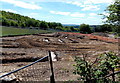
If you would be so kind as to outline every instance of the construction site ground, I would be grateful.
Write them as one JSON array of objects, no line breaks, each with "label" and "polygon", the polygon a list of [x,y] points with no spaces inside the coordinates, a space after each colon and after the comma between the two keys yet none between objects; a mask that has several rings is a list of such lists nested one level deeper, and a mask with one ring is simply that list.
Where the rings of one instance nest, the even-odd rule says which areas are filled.
[{"label": "construction site ground", "polygon": [[[100,54],[111,51],[118,53],[118,42],[115,43],[102,41],[95,39],[90,39],[89,37],[81,35],[77,36],[76,35],[57,33],[53,33],[51,34],[46,34],[32,35],[20,36],[6,37],[2,37],[0,38],[1,40],[0,47],[2,47],[1,50],[1,54],[0,59],[2,60],[1,67],[2,65],[0,72],[9,72],[24,66],[29,64],[43,57],[48,55],[48,52],[49,50],[55,52],[55,53],[58,57],[58,61],[53,62],[54,72],[56,82],[57,81],[68,81],[77,80],[79,77],[79,75],[74,75],[73,73],[75,61],[74,62],[75,56],[79,56],[82,57],[83,55],[87,55],[87,59],[93,61],[94,61],[96,57]],[[27,68],[14,73],[16,77],[22,81],[46,81],[50,80],[50,65],[48,59],[44,59],[44,60],[33,65]]]}]

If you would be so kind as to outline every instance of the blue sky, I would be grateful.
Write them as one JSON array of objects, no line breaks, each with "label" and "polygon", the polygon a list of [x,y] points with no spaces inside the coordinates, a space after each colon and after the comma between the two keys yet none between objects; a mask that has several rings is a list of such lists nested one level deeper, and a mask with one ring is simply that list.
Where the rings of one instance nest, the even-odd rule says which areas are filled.
[{"label": "blue sky", "polygon": [[43,20],[49,22],[59,22],[63,24],[81,24],[83,23],[93,25],[97,25],[102,24],[102,16],[98,15],[98,14],[102,13],[107,15],[108,14],[104,11],[108,5],[109,5],[114,1],[110,0],[0,0],[0,2],[2,5],[1,10],[9,11],[12,12],[20,14],[26,16],[30,16],[28,17],[34,18],[38,20]]}]

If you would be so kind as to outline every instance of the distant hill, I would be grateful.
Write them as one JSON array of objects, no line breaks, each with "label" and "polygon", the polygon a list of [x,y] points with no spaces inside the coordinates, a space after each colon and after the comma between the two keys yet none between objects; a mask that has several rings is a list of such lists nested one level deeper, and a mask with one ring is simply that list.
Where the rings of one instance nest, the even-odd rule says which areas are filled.
[{"label": "distant hill", "polygon": [[61,24],[64,26],[78,26],[80,25],[74,24]]},{"label": "distant hill", "polygon": [[[75,28],[79,28],[80,25],[74,24],[61,24],[64,26],[73,26]],[[101,25],[90,25],[90,27],[95,28],[96,28]]]},{"label": "distant hill", "polygon": [[61,24],[64,26],[73,26],[75,28],[79,28],[79,25],[75,24]]}]

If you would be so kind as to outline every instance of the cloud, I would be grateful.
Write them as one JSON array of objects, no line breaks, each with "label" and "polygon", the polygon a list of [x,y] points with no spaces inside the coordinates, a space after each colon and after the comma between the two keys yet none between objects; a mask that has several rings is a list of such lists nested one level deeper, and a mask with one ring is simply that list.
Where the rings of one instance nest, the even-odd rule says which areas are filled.
[{"label": "cloud", "polygon": [[38,13],[30,13],[30,15],[38,15]]},{"label": "cloud", "polygon": [[66,12],[54,11],[50,11],[50,13],[54,14],[65,15],[69,15],[70,13],[71,12]]},{"label": "cloud", "polygon": [[74,13],[66,12],[54,11],[50,11],[50,13],[55,14],[68,16],[75,17],[84,17],[85,15],[85,14],[77,12]]},{"label": "cloud", "polygon": [[37,18],[39,15],[39,13],[30,13],[26,15],[30,16],[29,17],[33,18]]},{"label": "cloud", "polygon": [[105,3],[109,4],[113,2],[115,0],[98,0],[100,1],[96,0],[85,0],[84,3],[85,4],[96,4]]},{"label": "cloud", "polygon": [[82,13],[75,12],[75,13],[70,14],[70,16],[75,17],[84,17],[86,15]]},{"label": "cloud", "polygon": [[66,2],[66,3],[75,5],[81,7],[83,6],[82,2],[74,1],[70,1]]},{"label": "cloud", "polygon": [[10,9],[2,9],[5,11],[9,12],[18,13],[17,11]]},{"label": "cloud", "polygon": [[0,1],[4,2],[15,5],[16,6],[27,9],[34,9],[32,10],[36,9],[40,9],[43,8],[39,6],[34,4],[35,3],[27,3],[22,1],[14,0],[0,0]]},{"label": "cloud", "polygon": [[83,11],[91,10],[92,11],[96,11],[100,9],[97,5],[85,5],[82,10]]},{"label": "cloud", "polygon": [[92,11],[90,10],[95,11],[96,11],[100,9],[98,6],[100,5],[90,4],[92,3],[88,4],[87,5],[84,1],[78,2],[80,1],[70,1],[66,2],[66,3],[75,5],[81,7],[82,7],[82,11],[89,11],[87,10]]},{"label": "cloud", "polygon": [[89,16],[96,16],[98,14],[94,13],[89,13]]},{"label": "cloud", "polygon": [[[72,4],[77,6],[82,7],[82,11],[92,11],[90,10],[95,11],[100,10],[99,6],[101,4],[103,3],[110,4],[114,2],[114,0],[98,0],[100,1],[96,0],[82,0],[84,1],[80,0],[74,1],[76,0],[72,1],[64,1],[65,3]],[[98,4],[99,4],[99,5],[98,5]]]},{"label": "cloud", "polygon": [[[96,4],[97,3],[110,3],[114,1],[115,0],[29,0],[30,2],[34,2],[32,1],[37,2],[70,2],[68,1],[75,2],[80,2],[91,3],[91,2]],[[23,0],[21,1],[25,1],[27,0]]]}]

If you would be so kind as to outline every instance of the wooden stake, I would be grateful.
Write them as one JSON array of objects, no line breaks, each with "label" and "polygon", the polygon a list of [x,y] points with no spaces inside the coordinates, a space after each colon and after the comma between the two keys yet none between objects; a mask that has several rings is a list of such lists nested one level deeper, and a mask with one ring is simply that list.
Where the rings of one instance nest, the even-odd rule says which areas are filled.
[{"label": "wooden stake", "polygon": [[51,52],[49,51],[50,62],[51,72],[50,79],[50,83],[55,83],[54,75],[53,66],[51,55]]}]

